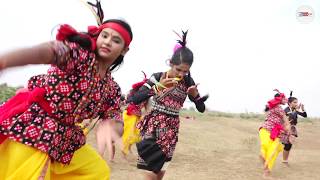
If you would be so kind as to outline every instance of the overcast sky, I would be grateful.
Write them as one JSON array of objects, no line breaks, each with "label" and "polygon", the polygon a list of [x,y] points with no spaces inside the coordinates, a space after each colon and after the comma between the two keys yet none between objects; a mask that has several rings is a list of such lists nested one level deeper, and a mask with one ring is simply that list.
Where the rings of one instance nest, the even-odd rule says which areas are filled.
[{"label": "overcast sky", "polygon": [[[301,102],[303,102],[310,116],[320,116],[319,105],[320,79],[318,75],[320,64],[319,58],[320,28],[320,1],[312,0],[212,0],[164,0],[160,1],[142,0],[102,0],[102,4],[105,14],[105,19],[119,17],[126,19],[132,27],[134,36],[130,49],[125,58],[125,64],[113,75],[125,93],[129,89],[131,84],[142,79],[142,69],[149,75],[154,72],[165,71],[169,68],[166,64],[166,60],[170,57],[177,37],[171,30],[179,31],[189,29],[188,40],[188,46],[193,50],[195,58],[191,71],[192,75],[196,82],[200,83],[199,87],[201,94],[209,93],[210,97],[207,103],[209,109],[230,112],[262,112],[265,104],[274,94],[273,89],[277,88],[288,95],[291,89]],[[85,30],[88,25],[95,25],[95,19],[89,10],[78,0],[23,0],[7,1],[1,0],[0,7],[0,21],[1,25],[0,38],[0,53],[19,47],[31,46],[46,41],[54,39],[55,34],[51,32],[57,24],[68,23],[80,30]],[[0,83],[7,82],[10,86],[25,85],[30,76],[46,72],[47,66],[41,65],[10,69],[0,74]],[[303,5],[307,5],[314,9],[314,20],[309,23],[301,23],[296,19],[296,10]]]}]

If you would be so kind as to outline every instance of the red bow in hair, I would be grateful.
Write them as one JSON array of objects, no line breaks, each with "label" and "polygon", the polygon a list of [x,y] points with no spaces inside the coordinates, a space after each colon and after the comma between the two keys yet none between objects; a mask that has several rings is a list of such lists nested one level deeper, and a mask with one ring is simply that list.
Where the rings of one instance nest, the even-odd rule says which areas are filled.
[{"label": "red bow in hair", "polygon": [[62,24],[64,25],[61,25],[56,36],[56,39],[60,41],[63,41],[69,37],[69,36],[78,34],[78,33],[74,28],[67,24]]},{"label": "red bow in hair", "polygon": [[146,75],[142,70],[143,75],[144,73],[144,77],[143,81],[136,83],[132,85],[132,89],[137,90],[146,83],[148,79],[147,80]]},{"label": "red bow in hair", "polygon": [[91,49],[92,51],[96,49],[96,39],[92,38],[91,36],[83,33],[81,33],[77,31],[71,26],[67,24],[62,24],[64,25],[61,25],[56,36],[56,39],[60,41],[62,41],[66,40],[69,36],[76,35],[82,36],[82,37],[87,39],[91,41]]},{"label": "red bow in hair", "polygon": [[94,36],[97,36],[100,32],[100,31],[99,27],[95,26],[88,26],[88,33]]},{"label": "red bow in hair", "polygon": [[275,89],[274,91],[278,92],[279,96],[275,97],[272,100],[268,101],[268,105],[269,109],[271,109],[276,106],[280,104],[283,99],[286,98],[283,92],[282,94],[279,90]]}]

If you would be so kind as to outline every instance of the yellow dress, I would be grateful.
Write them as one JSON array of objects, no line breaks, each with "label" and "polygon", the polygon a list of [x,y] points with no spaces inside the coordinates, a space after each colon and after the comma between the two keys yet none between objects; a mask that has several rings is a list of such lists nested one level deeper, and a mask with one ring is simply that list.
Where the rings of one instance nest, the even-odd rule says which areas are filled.
[{"label": "yellow dress", "polygon": [[128,115],[126,109],[123,113],[124,129],[122,137],[123,147],[122,152],[127,155],[129,151],[131,145],[132,145],[140,141],[141,139],[139,130],[136,128],[136,124],[137,124],[141,117],[136,115]]},{"label": "yellow dress", "polygon": [[277,138],[274,140],[270,139],[270,132],[264,128],[261,128],[259,132],[260,139],[261,145],[261,156],[264,158],[265,162],[265,166],[270,170],[273,168],[275,161],[279,153],[283,150],[283,146],[281,143],[279,138]]},{"label": "yellow dress", "polygon": [[32,147],[7,139],[0,146],[0,180],[38,180],[40,176],[44,176],[44,180],[93,180],[98,179],[104,180],[109,179],[110,175],[110,170],[108,166],[104,160],[99,156],[93,148],[86,144],[76,151],[69,165],[64,164],[56,162],[51,162],[48,155],[45,153]]}]

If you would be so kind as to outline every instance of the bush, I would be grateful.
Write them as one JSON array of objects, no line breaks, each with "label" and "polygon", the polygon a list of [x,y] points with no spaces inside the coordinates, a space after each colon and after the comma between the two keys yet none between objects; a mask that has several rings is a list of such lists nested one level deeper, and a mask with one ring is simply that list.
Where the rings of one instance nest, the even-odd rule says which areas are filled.
[{"label": "bush", "polygon": [[0,87],[0,103],[2,103],[6,101],[8,99],[13,96],[18,88],[12,87],[10,87],[5,84],[1,84]]}]

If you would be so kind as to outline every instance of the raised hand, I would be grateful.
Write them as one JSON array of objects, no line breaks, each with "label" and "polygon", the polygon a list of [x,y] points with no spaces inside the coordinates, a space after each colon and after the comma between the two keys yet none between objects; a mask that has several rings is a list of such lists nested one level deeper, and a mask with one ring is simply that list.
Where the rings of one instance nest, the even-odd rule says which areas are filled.
[{"label": "raised hand", "polygon": [[300,111],[301,106],[301,102],[296,108],[296,111]]},{"label": "raised hand", "polygon": [[188,94],[195,98],[196,97],[200,94],[199,93],[197,87],[199,84],[195,84],[197,85],[190,86],[187,91]]},{"label": "raised hand", "polygon": [[165,87],[163,87],[162,88],[166,87],[167,88],[174,86],[179,82],[174,78],[169,78],[165,76],[165,72],[161,77],[159,82],[161,82],[159,83]]}]

